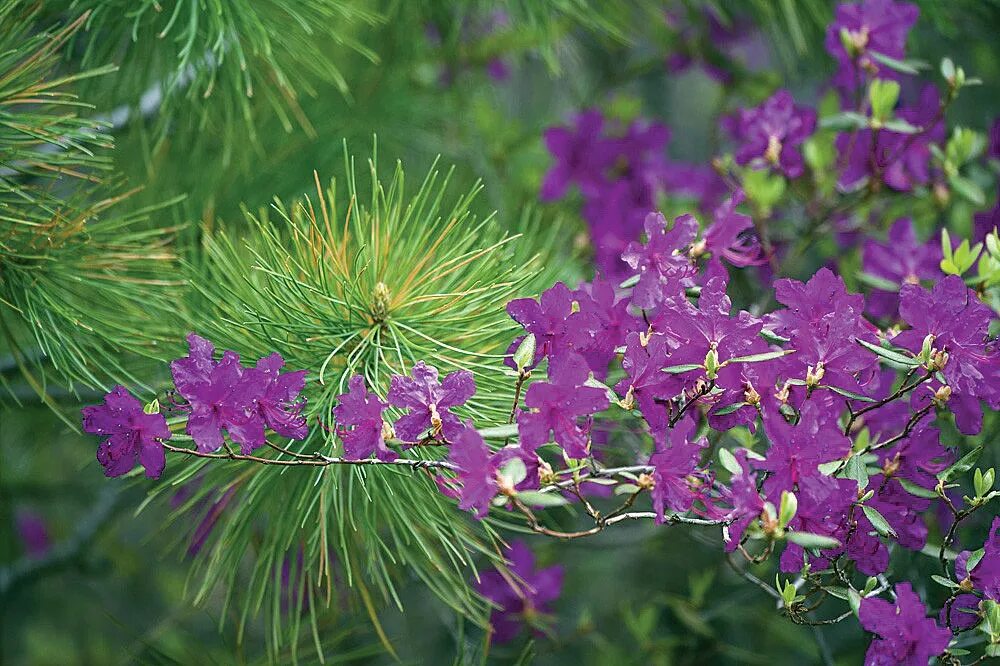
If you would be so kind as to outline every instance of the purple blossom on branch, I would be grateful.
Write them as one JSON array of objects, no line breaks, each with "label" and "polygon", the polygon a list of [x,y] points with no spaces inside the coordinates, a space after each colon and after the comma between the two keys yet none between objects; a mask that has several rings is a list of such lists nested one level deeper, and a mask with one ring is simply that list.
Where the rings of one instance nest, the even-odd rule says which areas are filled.
[{"label": "purple blossom on branch", "polygon": [[122,386],[118,385],[104,396],[104,404],[85,407],[82,411],[83,419],[83,431],[104,437],[97,450],[97,459],[104,468],[106,477],[116,477],[128,473],[139,462],[145,469],[146,477],[158,479],[165,466],[165,453],[160,440],[170,439],[172,434],[162,413],[146,413],[141,402],[133,396]]},{"label": "purple blossom on branch", "polygon": [[397,375],[392,377],[387,399],[394,407],[405,408],[410,411],[395,422],[394,427],[397,437],[405,442],[418,442],[425,436],[452,441],[463,431],[462,422],[449,409],[462,405],[475,394],[476,389],[472,373],[466,370],[461,370],[451,373],[439,382],[437,369],[419,360],[413,367],[409,377]]},{"label": "purple blossom on branch", "polygon": [[532,411],[522,411],[517,417],[521,446],[530,451],[549,442],[552,436],[570,458],[586,458],[589,454],[588,439],[588,429],[579,427],[579,419],[607,408],[610,403],[603,389],[584,386],[589,376],[589,369],[585,360],[578,354],[568,353],[550,364],[549,382],[534,382],[527,390],[524,402]]},{"label": "purple blossom on branch", "polygon": [[398,456],[396,452],[386,446],[383,411],[389,406],[376,395],[368,391],[363,376],[355,375],[349,381],[349,392],[338,396],[338,404],[333,411],[337,424],[337,433],[343,442],[345,457],[352,459],[364,459],[373,455],[380,460],[389,461],[395,460]]},{"label": "purple blossom on branch", "polygon": [[[942,256],[940,245],[932,239],[925,243],[919,243],[910,218],[900,218],[891,225],[885,244],[871,238],[865,242],[862,254],[862,265],[866,273],[898,285],[909,284],[919,284],[921,280],[928,280],[942,277],[939,265]],[[898,293],[876,289],[868,296],[867,305],[869,313],[877,317],[891,318],[898,314]]]},{"label": "purple blossom on branch", "polygon": [[473,510],[476,518],[481,519],[486,516],[491,501],[498,491],[497,474],[499,463],[497,456],[493,455],[479,434],[470,423],[464,425],[452,441],[449,452],[449,458],[456,467],[458,486],[459,510]]},{"label": "purple blossom on branch", "polygon": [[865,666],[878,666],[894,664],[913,666],[926,666],[931,657],[937,656],[947,648],[951,638],[951,632],[939,626],[933,619],[927,618],[925,606],[909,584],[905,582],[895,586],[896,600],[894,604],[879,598],[869,597],[862,599],[859,611],[859,619],[863,628],[877,636],[870,645],[865,658]]},{"label": "purple blossom on branch", "polygon": [[837,61],[838,67],[832,81],[834,86],[846,100],[871,77],[899,79],[901,75],[880,63],[870,54],[877,53],[898,60],[904,59],[907,35],[919,17],[919,9],[911,3],[892,0],[864,0],[860,2],[844,2],[837,6],[833,22],[827,27],[825,43],[826,50]]},{"label": "purple blossom on branch", "polygon": [[726,123],[728,131],[739,144],[735,154],[736,163],[757,168],[769,168],[779,171],[789,178],[797,178],[803,173],[804,163],[799,147],[815,131],[817,116],[815,111],[809,107],[795,104],[790,92],[782,88],[757,107],[741,110]]}]

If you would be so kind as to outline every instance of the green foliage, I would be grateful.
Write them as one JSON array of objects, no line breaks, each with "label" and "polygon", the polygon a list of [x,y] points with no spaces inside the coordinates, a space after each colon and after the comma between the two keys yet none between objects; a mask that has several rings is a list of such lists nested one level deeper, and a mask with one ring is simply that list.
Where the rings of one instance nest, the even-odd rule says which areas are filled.
[{"label": "green foliage", "polygon": [[84,67],[110,62],[120,62],[121,74],[101,82],[93,91],[128,107],[133,114],[154,116],[158,138],[178,124],[196,132],[212,131],[225,135],[224,145],[230,150],[240,139],[253,138],[260,111],[251,101],[261,97],[266,110],[280,119],[287,132],[300,123],[307,131],[311,128],[299,105],[299,96],[312,94],[316,83],[332,83],[345,95],[349,88],[330,46],[343,52],[355,51],[374,62],[378,57],[356,37],[357,26],[374,23],[379,16],[360,0],[306,0],[292,3],[279,0],[59,0],[45,3],[46,13],[87,12],[86,31],[77,37]]},{"label": "green foliage", "polygon": [[12,4],[0,11],[0,148],[0,349],[5,349],[38,394],[46,396],[46,379],[31,362],[44,358],[66,382],[78,381],[89,387],[105,386],[110,374],[121,379],[130,376],[121,363],[123,351],[150,354],[163,329],[161,315],[169,306],[164,289],[176,284],[169,273],[173,256],[168,244],[171,228],[149,229],[141,226],[149,211],[141,209],[123,213],[119,204],[129,193],[103,182],[110,164],[106,152],[112,143],[100,123],[78,115],[88,107],[71,94],[70,86],[84,78],[105,74],[113,68],[103,67],[74,76],[56,72],[59,51],[79,26],[79,21],[59,30],[30,33]]},{"label": "green foliage", "polygon": [[[404,374],[421,358],[445,373],[461,368],[473,371],[480,395],[463,412],[481,425],[506,423],[515,382],[503,371],[503,357],[517,326],[504,312],[504,304],[515,296],[534,293],[555,276],[540,266],[557,264],[531,254],[536,247],[554,247],[559,225],[544,226],[532,215],[522,221],[525,236],[505,233],[492,216],[478,221],[469,208],[479,188],[452,199],[447,178],[433,168],[413,195],[406,193],[404,172],[398,163],[389,181],[380,182],[375,158],[369,164],[370,185],[359,184],[345,147],[346,195],[339,195],[336,182],[315,195],[247,215],[249,226],[239,235],[223,228],[205,235],[203,260],[188,267],[196,291],[193,328],[226,349],[237,350],[246,360],[278,350],[292,369],[308,369],[306,414],[311,423],[331,424],[331,410],[351,375],[362,374],[371,388],[384,396],[391,374]],[[304,582],[298,593],[307,602],[311,623],[318,612],[342,601],[341,588],[351,588],[375,621],[374,596],[381,603],[402,604],[395,589],[399,581],[413,575],[455,611],[482,624],[486,606],[470,589],[472,552],[495,559],[492,528],[483,532],[457,511],[429,477],[413,472],[381,468],[329,467],[312,474],[284,474],[281,469],[257,466],[245,468],[180,461],[175,485],[199,475],[204,487],[234,492],[195,568],[198,601],[220,585],[238,606],[242,624],[263,611],[274,650],[299,630],[287,622],[280,603],[284,593],[276,575],[291,557]],[[315,427],[307,440],[289,444],[294,450],[332,452],[339,447],[329,427]],[[236,578],[244,565],[253,568],[249,583],[241,590]],[[412,448],[411,456],[435,455]]]}]

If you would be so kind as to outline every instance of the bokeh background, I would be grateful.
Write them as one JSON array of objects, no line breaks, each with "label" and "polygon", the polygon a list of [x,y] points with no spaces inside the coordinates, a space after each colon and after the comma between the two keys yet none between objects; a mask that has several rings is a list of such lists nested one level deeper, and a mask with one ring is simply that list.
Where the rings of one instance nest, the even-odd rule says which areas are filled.
[{"label": "bokeh background", "polygon": [[[210,0],[12,2],[5,25],[31,15],[32,31],[67,24],[89,10],[86,22],[61,52],[59,71],[70,73],[113,64],[117,70],[73,84],[90,114],[110,122],[113,170],[138,191],[123,204],[128,210],[157,205],[148,223],[162,228],[182,224],[191,237],[222,224],[239,229],[242,206],[252,210],[311,190],[314,170],[326,178],[344,175],[343,141],[359,156],[369,155],[375,134],[384,165],[400,158],[415,179],[437,158],[455,168],[455,192],[483,179],[484,190],[472,207],[482,216],[496,210],[502,223],[513,226],[527,209],[536,211],[536,224],[557,225],[562,277],[570,281],[591,275],[578,200],[539,205],[538,188],[550,161],[541,137],[544,130],[593,105],[624,121],[640,117],[662,121],[672,128],[671,159],[704,163],[723,148],[717,121],[737,106],[758,101],[779,86],[790,88],[801,101],[818,101],[833,65],[820,44],[834,4],[817,0],[724,2],[607,2],[580,0],[485,2],[403,1],[305,2],[297,25],[277,2],[232,2],[220,13]],[[95,440],[75,432],[42,404],[8,349],[0,344],[0,569],[0,662],[12,664],[255,663],[267,660],[259,618],[237,640],[237,613],[218,596],[192,606],[187,543],[169,528],[170,502],[144,504],[145,484],[104,478],[94,458]],[[776,612],[774,601],[732,574],[719,554],[717,536],[685,527],[628,526],[570,544],[531,540],[541,564],[564,563],[567,577],[551,635],[491,648],[489,657],[498,663],[591,664],[859,663],[868,640],[855,623],[819,628],[794,626]],[[919,1],[923,15],[910,40],[910,54],[934,64],[947,54],[986,84],[964,92],[952,119],[981,129],[992,122],[1000,87],[1000,3]],[[482,634],[401,572],[403,612],[389,604],[377,610],[383,629],[404,663],[473,663],[485,657]],[[346,602],[319,615],[328,663],[392,663],[362,606]],[[236,57],[215,55],[213,39],[230,29],[271,34],[270,49],[248,55],[245,78]],[[48,394],[67,415],[99,394],[80,389],[73,393],[53,385]],[[738,62],[722,83],[713,67]],[[307,663],[316,658],[307,644],[296,656]],[[691,203],[676,199],[664,204],[680,209]]]}]

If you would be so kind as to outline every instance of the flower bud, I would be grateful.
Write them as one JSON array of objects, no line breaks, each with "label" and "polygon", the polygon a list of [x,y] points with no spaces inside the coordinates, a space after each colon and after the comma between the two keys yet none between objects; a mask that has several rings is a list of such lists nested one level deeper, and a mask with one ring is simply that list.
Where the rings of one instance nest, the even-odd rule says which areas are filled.
[{"label": "flower bud", "polygon": [[744,395],[745,402],[755,407],[759,405],[761,400],[761,396],[751,384],[747,384],[745,388]]},{"label": "flower bud", "polygon": [[719,359],[717,351],[714,348],[709,350],[705,357],[704,364],[707,378],[711,380],[716,378],[720,365]]},{"label": "flower bud", "polygon": [[388,421],[383,420],[382,424],[381,433],[382,440],[387,442],[395,438],[395,433],[392,424]]},{"label": "flower bud", "polygon": [[643,473],[638,476],[637,480],[637,484],[641,489],[646,490],[650,490],[655,487],[655,480],[650,474]]},{"label": "flower bud", "polygon": [[769,136],[768,143],[764,156],[769,163],[773,165],[778,165],[780,162],[780,157],[782,149],[782,144],[779,138],[773,134]]},{"label": "flower bud", "polygon": [[807,387],[811,389],[819,385],[825,374],[824,362],[818,361],[815,367],[809,365],[807,369],[806,382]]},{"label": "flower bud", "polygon": [[951,397],[952,391],[951,387],[947,385],[943,385],[937,389],[933,397],[933,400],[937,406],[943,407]]}]

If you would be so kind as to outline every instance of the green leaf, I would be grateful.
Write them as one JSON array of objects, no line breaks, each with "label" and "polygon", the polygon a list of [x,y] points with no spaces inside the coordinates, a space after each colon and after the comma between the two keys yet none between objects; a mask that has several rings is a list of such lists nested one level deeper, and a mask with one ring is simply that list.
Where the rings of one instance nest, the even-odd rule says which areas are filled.
[{"label": "green leaf", "polygon": [[857,343],[881,357],[894,363],[912,367],[920,366],[920,362],[911,356],[904,355],[904,350],[900,350],[888,349],[884,347],[870,343],[860,338],[856,339]]},{"label": "green leaf", "polygon": [[932,574],[931,579],[938,584],[951,589],[958,589],[959,585],[953,581],[940,575]]},{"label": "green leaf", "polygon": [[896,133],[909,135],[912,134],[916,134],[922,131],[922,127],[915,126],[902,119],[897,118],[884,121],[882,125],[883,129]]},{"label": "green leaf", "polygon": [[760,332],[760,336],[772,344],[784,344],[789,343],[790,339],[779,335],[767,329],[762,329]]},{"label": "green leaf", "polygon": [[641,276],[637,274],[628,278],[619,284],[619,288],[623,289],[627,289],[633,287],[638,284]]},{"label": "green leaf", "polygon": [[481,437],[485,439],[492,439],[496,440],[505,439],[518,436],[518,425],[514,423],[477,429]]},{"label": "green leaf", "polygon": [[829,129],[839,131],[862,129],[867,128],[869,120],[866,116],[855,112],[847,111],[828,116],[820,119],[819,126],[824,129]]},{"label": "green leaf", "polygon": [[615,495],[629,495],[634,494],[640,491],[640,487],[635,484],[628,483],[616,486],[613,491]]},{"label": "green leaf", "polygon": [[858,401],[870,403],[878,402],[875,399],[837,387],[828,385],[819,385],[818,388],[825,388],[847,398]]},{"label": "green leaf", "polygon": [[725,361],[728,363],[752,363],[772,360],[786,356],[795,352],[794,348],[788,350],[784,350],[765,352],[743,356],[733,357]]},{"label": "green leaf", "polygon": [[718,456],[723,467],[732,474],[741,474],[743,471],[737,459],[728,449],[720,448],[718,452]]},{"label": "green leaf", "polygon": [[981,548],[975,551],[972,551],[966,562],[966,569],[967,573],[971,573],[982,560],[985,555],[985,548]]},{"label": "green leaf", "polygon": [[944,57],[940,64],[940,71],[943,78],[950,82],[954,80],[955,74],[955,67],[953,62],[950,58]]},{"label": "green leaf", "polygon": [[782,491],[779,512],[779,526],[783,529],[787,527],[797,512],[797,499],[794,493],[787,491]]},{"label": "green leaf", "polygon": [[787,540],[804,548],[821,550],[837,548],[841,545],[839,541],[833,538],[808,532],[794,531],[790,531],[785,534]]},{"label": "green leaf", "polygon": [[662,369],[662,372],[669,374],[680,374],[704,368],[699,364],[682,364],[680,365],[670,366]]},{"label": "green leaf", "polygon": [[887,279],[864,272],[860,272],[855,275],[859,281],[871,287],[885,291],[896,292],[900,291],[900,285]]},{"label": "green leaf", "polygon": [[524,369],[532,364],[534,360],[536,349],[536,338],[534,334],[528,334],[522,341],[513,355],[513,360],[519,371],[523,372]]},{"label": "green leaf", "polygon": [[559,493],[552,492],[522,491],[517,494],[518,499],[527,504],[533,506],[539,506],[545,508],[563,506],[571,503]]},{"label": "green leaf", "polygon": [[523,460],[518,457],[513,457],[500,469],[500,474],[509,486],[513,487],[522,482],[527,477],[527,469]]},{"label": "green leaf", "polygon": [[986,195],[982,188],[976,183],[970,179],[957,174],[949,177],[949,183],[956,192],[964,198],[977,206],[984,206],[986,202]]},{"label": "green leaf", "polygon": [[869,50],[865,52],[873,59],[891,69],[898,72],[914,75],[919,74],[922,69],[927,69],[931,66],[924,61],[914,60],[900,60],[872,50]]},{"label": "green leaf", "polygon": [[915,496],[930,499],[937,499],[938,495],[935,491],[930,490],[901,477],[895,477],[905,491]]},{"label": "green leaf", "polygon": [[978,460],[984,449],[984,445],[979,445],[946,469],[940,472],[937,477],[942,483],[948,483],[957,478],[972,468]]},{"label": "green leaf", "polygon": [[743,407],[749,405],[749,403],[743,402],[739,402],[729,405],[725,406],[714,412],[712,412],[712,415],[717,416],[724,416],[733,413],[737,411]]},{"label": "green leaf", "polygon": [[880,535],[897,539],[898,535],[885,518],[877,509],[867,505],[861,505],[862,510],[875,529]]},{"label": "green leaf", "polygon": [[854,480],[857,484],[859,490],[863,490],[867,488],[869,481],[869,477],[866,464],[862,460],[860,455],[853,455],[847,462],[842,473],[843,477]]},{"label": "green leaf", "polygon": [[890,118],[899,98],[900,86],[898,82],[892,80],[876,79],[871,82],[869,87],[868,96],[873,118],[880,121],[884,121]]}]

